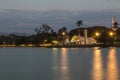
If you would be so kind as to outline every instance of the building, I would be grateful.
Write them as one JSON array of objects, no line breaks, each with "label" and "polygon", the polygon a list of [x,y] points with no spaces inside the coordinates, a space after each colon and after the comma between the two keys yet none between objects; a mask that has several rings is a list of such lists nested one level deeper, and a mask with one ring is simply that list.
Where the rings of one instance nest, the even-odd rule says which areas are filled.
[{"label": "building", "polygon": [[90,37],[84,38],[86,37],[74,35],[71,40],[71,42],[70,40],[71,44],[81,45],[88,44],[86,45],[91,44],[96,44],[96,40],[94,38]]}]

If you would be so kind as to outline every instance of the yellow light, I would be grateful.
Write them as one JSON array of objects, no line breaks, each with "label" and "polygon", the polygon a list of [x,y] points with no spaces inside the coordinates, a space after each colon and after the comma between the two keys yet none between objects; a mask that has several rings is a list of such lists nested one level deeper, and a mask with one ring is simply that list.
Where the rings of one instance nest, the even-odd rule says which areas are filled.
[{"label": "yellow light", "polygon": [[51,42],[54,44],[58,44],[58,41],[55,40]]},{"label": "yellow light", "polygon": [[34,44],[29,44],[26,46],[32,47],[33,45]]},{"label": "yellow light", "polygon": [[22,47],[23,47],[27,46],[24,44],[19,45]]},{"label": "yellow light", "polygon": [[98,37],[100,34],[101,33],[97,32],[94,34]]},{"label": "yellow light", "polygon": [[62,35],[65,35],[65,32],[63,32]]},{"label": "yellow light", "polygon": [[[107,71],[106,75],[107,73],[106,77],[106,80],[119,80],[119,68],[117,60],[117,55],[116,48],[114,47],[110,49],[108,53],[107,62],[106,71]],[[112,76],[111,77],[111,75],[112,75]]]},{"label": "yellow light", "polygon": [[113,36],[113,32],[110,32],[109,35],[112,36]]}]

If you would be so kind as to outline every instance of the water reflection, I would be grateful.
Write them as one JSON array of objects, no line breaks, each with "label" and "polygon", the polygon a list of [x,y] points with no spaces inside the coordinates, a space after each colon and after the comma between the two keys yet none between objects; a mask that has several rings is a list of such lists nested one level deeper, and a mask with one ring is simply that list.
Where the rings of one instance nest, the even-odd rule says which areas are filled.
[{"label": "water reflection", "polygon": [[102,64],[101,51],[100,49],[94,49],[93,57],[93,61],[92,65],[93,63],[92,72],[92,80],[103,80],[103,68]]},{"label": "water reflection", "polygon": [[59,61],[58,56],[58,48],[54,48],[52,49],[53,53],[53,59],[52,57],[53,61],[52,59],[53,63],[53,68],[52,66],[53,70],[53,80],[57,80],[58,79],[57,75],[59,75],[58,71],[59,73],[58,69],[59,71],[59,63],[58,59]]},{"label": "water reflection", "polygon": [[64,48],[62,48],[61,51],[62,51],[61,56],[61,80],[70,80],[70,77],[68,63],[68,49]]},{"label": "water reflection", "polygon": [[[61,48],[61,53],[60,54],[61,54],[61,57],[60,58],[58,57],[58,52],[56,51],[56,49],[53,49],[53,71],[54,73],[53,73],[53,78],[54,78],[54,80],[70,80],[70,74],[69,74],[69,66],[68,66],[69,64],[68,64],[68,49],[67,48]],[[60,63],[60,64],[57,64]],[[59,61],[61,61],[59,62]]]},{"label": "water reflection", "polygon": [[108,55],[107,68],[107,80],[118,80],[118,76],[119,78],[118,73],[118,67],[117,62],[116,58],[117,60],[116,53],[116,48],[111,48]]}]

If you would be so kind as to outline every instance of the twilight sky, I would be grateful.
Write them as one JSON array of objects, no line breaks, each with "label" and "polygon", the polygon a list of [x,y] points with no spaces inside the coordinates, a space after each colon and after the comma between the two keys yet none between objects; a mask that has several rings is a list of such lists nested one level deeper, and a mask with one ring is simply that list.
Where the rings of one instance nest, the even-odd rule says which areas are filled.
[{"label": "twilight sky", "polygon": [[22,9],[29,10],[51,10],[55,9],[59,10],[57,9],[64,10],[96,10],[111,9],[119,9],[120,7],[119,3],[120,1],[120,0],[1,0],[0,3],[0,9],[19,9],[24,10]]},{"label": "twilight sky", "polygon": [[120,0],[0,0],[0,32],[23,32],[32,33],[34,32],[34,28],[38,27],[41,24],[47,24],[51,26],[55,29],[57,30],[58,29],[61,27],[65,26],[66,27],[70,30],[71,29],[76,28],[76,26],[75,24],[78,19],[83,20],[84,24],[84,27],[92,26],[97,25],[102,25],[106,26],[111,27],[111,18],[112,16],[116,16],[119,23],[120,19],[120,4],[119,6]]}]

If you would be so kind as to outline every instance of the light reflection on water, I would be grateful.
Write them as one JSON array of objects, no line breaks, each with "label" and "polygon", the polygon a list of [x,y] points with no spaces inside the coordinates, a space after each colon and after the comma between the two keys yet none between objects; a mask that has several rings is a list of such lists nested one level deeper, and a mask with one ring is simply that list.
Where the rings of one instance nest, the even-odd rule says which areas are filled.
[{"label": "light reflection on water", "polygon": [[103,80],[103,64],[102,66],[103,61],[102,63],[101,50],[99,49],[94,49],[93,57],[93,61],[92,65],[93,63],[92,72],[92,80]]},{"label": "light reflection on water", "polygon": [[[117,59],[117,55],[116,48],[107,48],[106,51],[108,53],[102,53],[104,52],[102,48],[94,48],[93,51],[92,55],[91,52],[89,52],[89,48],[85,53],[78,53],[78,51],[81,49],[73,49],[63,48],[59,49],[55,48],[54,50],[53,48],[53,71],[54,71],[53,75],[54,79],[52,80],[70,80],[74,79],[75,76],[73,76],[74,74],[72,75],[70,72],[72,68],[71,69],[69,64],[73,64],[74,63],[69,63],[69,52],[70,50],[75,52],[75,53],[77,52],[77,54],[84,54],[88,53],[88,51],[91,55],[91,57],[92,59],[90,64],[93,66],[89,68],[90,70],[90,72],[86,72],[86,75],[90,74],[91,76],[88,78],[91,80],[119,80],[119,72]],[[83,79],[88,79],[84,77],[77,77],[80,78],[76,80]],[[87,67],[85,66],[84,65],[84,64],[79,65],[82,67]],[[77,72],[79,73],[81,73],[77,75],[80,75],[82,72],[80,69],[77,71],[81,71],[81,72]],[[106,58],[107,59],[104,59],[102,58]],[[82,57],[85,58],[85,56]],[[81,63],[76,63],[79,64]],[[80,58],[82,58],[81,56]],[[83,61],[82,63],[84,63]],[[106,54],[106,57],[105,56]]]},{"label": "light reflection on water", "polygon": [[59,61],[58,56],[58,48],[53,48],[53,59],[52,57],[53,61],[52,59],[53,63],[53,68],[52,66],[53,70],[53,80],[57,80],[58,79],[59,71],[59,63],[58,59]]},{"label": "light reflection on water", "polygon": [[[61,48],[61,52],[60,56],[61,56],[59,60],[58,55],[58,51],[57,53],[58,49],[57,48],[53,48],[53,72],[54,80],[70,80],[69,70],[69,66],[67,65],[69,65],[68,60],[68,55],[67,48]],[[60,61],[60,62],[59,63],[59,61]]]},{"label": "light reflection on water", "polygon": [[107,60],[108,58],[107,65],[107,72],[106,76],[107,74],[107,79],[105,80],[119,80],[118,73],[119,69],[118,68],[117,60],[115,59],[117,59],[116,52],[116,48],[111,48],[108,54]]},{"label": "light reflection on water", "polygon": [[0,48],[0,80],[120,80],[120,58],[119,54],[120,48]]},{"label": "light reflection on water", "polygon": [[69,68],[68,57],[68,53],[67,55],[68,51],[67,50],[69,49],[63,48],[61,50],[62,54],[61,52],[61,80],[70,80]]},{"label": "light reflection on water", "polygon": [[117,61],[116,48],[109,48],[111,49],[107,49],[110,50],[108,52],[107,61],[107,65],[106,63],[107,67],[103,69],[103,68],[102,54],[105,54],[101,52],[101,49],[94,49],[93,61],[92,74],[92,80],[119,80],[119,75],[118,77],[119,71],[118,66],[117,62],[118,63]]}]

